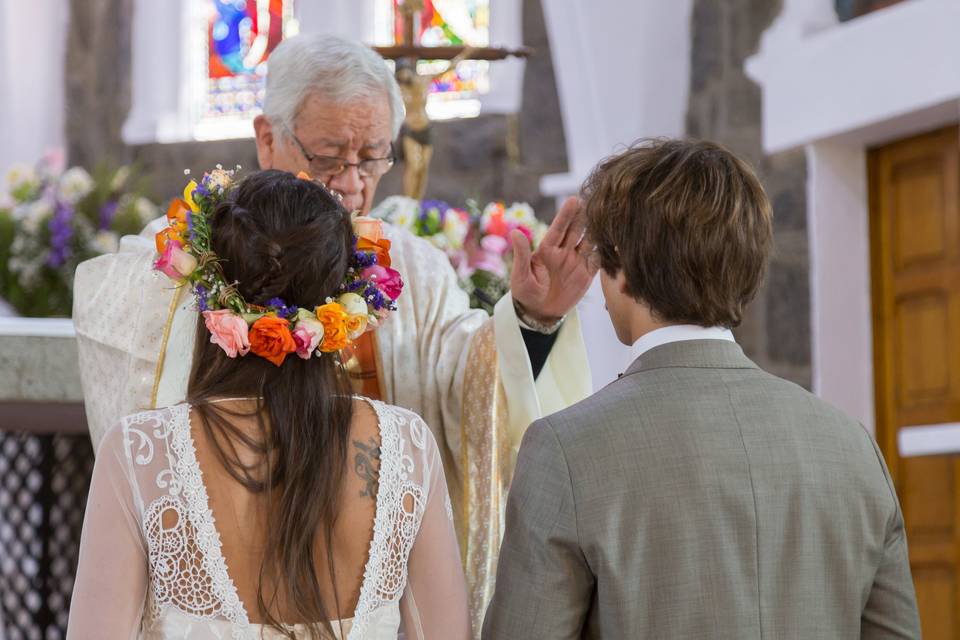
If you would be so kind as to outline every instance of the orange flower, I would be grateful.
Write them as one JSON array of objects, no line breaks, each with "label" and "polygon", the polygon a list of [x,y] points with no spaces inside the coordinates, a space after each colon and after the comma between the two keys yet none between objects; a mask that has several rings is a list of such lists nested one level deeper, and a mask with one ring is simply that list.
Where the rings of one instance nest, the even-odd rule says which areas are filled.
[{"label": "orange flower", "polygon": [[175,223],[181,223],[186,224],[186,214],[191,210],[187,202],[180,198],[174,198],[171,202],[168,208],[166,216],[168,220],[171,224]]},{"label": "orange flower", "polygon": [[155,235],[155,240],[157,251],[157,253],[162,255],[165,251],[168,241],[173,240],[183,244],[183,239],[179,232],[174,227],[166,227]]},{"label": "orange flower", "polygon": [[358,216],[353,217],[352,224],[354,232],[358,237],[366,239],[373,243],[379,242],[383,238],[382,220],[368,216]]},{"label": "orange flower", "polygon": [[187,215],[191,210],[187,202],[179,198],[172,200],[168,208],[166,216],[171,227],[175,229],[182,238],[188,233]]},{"label": "orange flower", "polygon": [[357,243],[357,250],[362,251],[375,253],[378,265],[385,267],[391,266],[390,252],[391,244],[390,240],[382,237],[379,241],[375,242],[363,237],[359,237]]},{"label": "orange flower", "polygon": [[288,320],[274,316],[264,316],[256,321],[249,330],[250,351],[266,359],[277,366],[281,366],[287,355],[296,351],[296,343],[290,330]]},{"label": "orange flower", "polygon": [[331,302],[316,308],[315,312],[318,319],[324,328],[324,336],[319,348],[323,352],[334,352],[345,348],[349,343],[347,324],[348,316],[339,303]]}]

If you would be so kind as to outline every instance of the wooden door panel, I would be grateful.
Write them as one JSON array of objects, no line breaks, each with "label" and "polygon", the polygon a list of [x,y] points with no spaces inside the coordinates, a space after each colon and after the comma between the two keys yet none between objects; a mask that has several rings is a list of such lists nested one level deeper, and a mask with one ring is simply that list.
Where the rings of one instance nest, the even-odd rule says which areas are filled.
[{"label": "wooden door panel", "polygon": [[954,460],[952,456],[930,456],[918,458],[906,458],[902,460],[903,480],[900,493],[905,520],[909,522],[908,529],[908,541],[926,543],[941,542],[945,540],[952,541],[956,517],[956,507],[952,489],[955,485]]},{"label": "wooden door panel", "polygon": [[956,576],[949,566],[920,566],[913,569],[918,606],[922,622],[922,631],[924,640],[954,640],[957,626],[956,613],[953,603],[957,600]]},{"label": "wooden door panel", "polygon": [[900,458],[896,445],[898,429],[915,425],[960,422],[960,129],[951,127],[872,150],[869,155],[875,375],[877,407],[877,438],[894,478],[903,511],[924,638],[960,639],[960,455]]},{"label": "wooden door panel", "polygon": [[941,402],[949,398],[950,390],[950,366],[946,342],[948,334],[949,318],[949,301],[944,291],[940,290],[902,297],[894,301],[896,341],[897,349],[895,369],[900,408],[910,408],[917,405]]},{"label": "wooden door panel", "polygon": [[895,260],[895,271],[899,271],[929,260],[944,257],[946,242],[943,214],[945,191],[943,181],[942,162],[937,158],[926,157],[916,161],[901,162],[893,167],[891,178],[895,212],[909,211],[909,215],[894,216],[893,248]]}]

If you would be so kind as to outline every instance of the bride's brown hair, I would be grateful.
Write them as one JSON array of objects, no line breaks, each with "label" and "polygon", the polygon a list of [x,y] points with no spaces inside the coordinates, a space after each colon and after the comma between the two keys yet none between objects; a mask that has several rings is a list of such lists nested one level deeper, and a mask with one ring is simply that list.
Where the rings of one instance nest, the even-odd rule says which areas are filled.
[{"label": "bride's brown hair", "polygon": [[[253,355],[231,359],[214,343],[200,316],[187,396],[218,459],[235,480],[252,492],[265,493],[268,506],[266,547],[258,581],[258,608],[265,622],[290,639],[296,636],[278,620],[276,605],[279,597],[297,621],[306,624],[313,639],[334,633],[328,621],[340,618],[335,587],[333,603],[324,602],[316,569],[317,533],[321,532],[331,581],[335,583],[332,538],[346,461],[353,406],[349,382],[334,353],[304,360],[291,353],[280,367]],[[214,211],[211,220],[212,249],[220,257],[226,282],[238,282],[239,292],[249,304],[265,306],[271,299],[280,298],[289,306],[312,309],[336,294],[346,274],[353,249],[353,236],[348,212],[323,187],[281,171],[262,171],[244,178]],[[250,418],[251,414],[232,412],[212,400],[239,397],[258,398],[255,413],[259,434],[251,435],[231,424],[231,418]],[[257,462],[245,465],[240,452],[254,452]],[[274,587],[265,594],[265,583]]]}]

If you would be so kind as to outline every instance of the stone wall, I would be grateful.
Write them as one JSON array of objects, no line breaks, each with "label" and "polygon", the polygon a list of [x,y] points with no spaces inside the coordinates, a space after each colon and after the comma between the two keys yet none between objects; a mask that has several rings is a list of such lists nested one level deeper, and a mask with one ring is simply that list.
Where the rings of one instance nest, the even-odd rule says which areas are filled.
[{"label": "stone wall", "polygon": [[117,164],[129,161],[130,156],[121,139],[121,128],[131,105],[131,41],[133,0],[70,0],[70,14],[65,61],[66,143],[69,162],[92,169],[99,163]]},{"label": "stone wall", "polygon": [[761,96],[759,87],[746,77],[743,68],[744,60],[756,51],[762,34],[781,10],[781,0],[695,0],[692,18],[691,85],[687,122],[688,133],[694,137],[718,141],[749,160],[757,170],[773,204],[775,228],[775,251],[765,283],[754,302],[750,305],[743,324],[736,332],[738,340],[752,358],[769,371],[810,388],[811,378],[809,259],[806,213],[806,163],[802,150],[768,156],[762,152],[761,123]]},{"label": "stone wall", "polygon": [[[67,57],[68,123],[67,132],[70,162],[90,167],[100,161],[133,162],[149,176],[152,195],[158,200],[165,200],[182,190],[184,168],[199,171],[219,163],[253,168],[257,166],[253,140],[241,140],[124,146],[119,133],[130,106],[130,0],[71,0],[77,18],[71,21]],[[523,0],[523,43],[536,51],[527,63],[523,86],[523,110],[517,115],[487,115],[478,118],[435,123],[434,154],[427,196],[461,204],[466,198],[531,202],[542,218],[551,219],[555,208],[553,200],[543,198],[538,187],[541,175],[567,171],[566,151],[548,38],[539,0]],[[401,166],[385,176],[378,191],[378,199],[401,192]]]}]

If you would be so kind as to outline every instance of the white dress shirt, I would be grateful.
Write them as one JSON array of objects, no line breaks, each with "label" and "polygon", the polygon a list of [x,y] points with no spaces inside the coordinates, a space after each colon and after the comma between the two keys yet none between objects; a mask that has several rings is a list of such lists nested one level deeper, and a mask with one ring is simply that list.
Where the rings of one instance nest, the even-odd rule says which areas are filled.
[{"label": "white dress shirt", "polygon": [[694,340],[722,340],[735,342],[734,336],[730,330],[723,327],[704,327],[696,325],[672,325],[649,332],[640,337],[631,347],[631,353],[634,360],[655,347],[674,342]]}]

